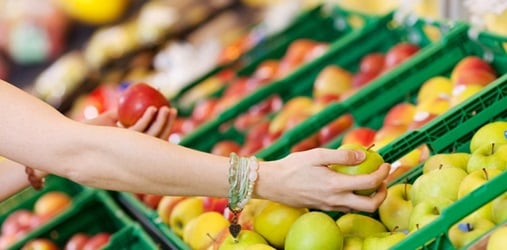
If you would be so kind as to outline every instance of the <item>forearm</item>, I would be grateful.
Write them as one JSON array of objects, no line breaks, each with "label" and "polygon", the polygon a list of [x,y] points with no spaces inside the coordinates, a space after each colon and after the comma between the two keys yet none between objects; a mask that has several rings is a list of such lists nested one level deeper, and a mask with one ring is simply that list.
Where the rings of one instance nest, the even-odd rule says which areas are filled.
[{"label": "forearm", "polygon": [[29,184],[23,165],[17,163],[9,160],[4,159],[0,159],[0,183],[2,184],[2,188],[0,190],[0,201],[4,200],[8,198],[14,194],[31,185]]}]

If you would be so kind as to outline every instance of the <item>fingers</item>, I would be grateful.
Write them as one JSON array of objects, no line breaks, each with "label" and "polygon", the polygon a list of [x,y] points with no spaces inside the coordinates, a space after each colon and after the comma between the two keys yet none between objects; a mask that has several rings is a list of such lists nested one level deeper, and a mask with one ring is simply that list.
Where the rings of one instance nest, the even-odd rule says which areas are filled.
[{"label": "fingers", "polygon": [[129,129],[134,130],[139,132],[143,132],[147,130],[150,124],[154,119],[156,115],[157,111],[158,110],[154,107],[150,106],[150,108],[149,106],[141,117],[133,126],[129,127]]},{"label": "fingers", "polygon": [[169,110],[169,115],[168,113],[167,123],[163,130],[161,135],[159,137],[164,140],[168,140],[172,130],[172,128],[177,117],[177,109],[173,108],[172,108],[170,109]]},{"label": "fingers", "polygon": [[173,112],[172,110],[167,107],[163,107],[161,108],[160,108],[154,121],[151,123],[149,128],[145,133],[152,136],[161,138],[162,139],[167,140],[169,135],[172,124],[171,117],[171,112]]},{"label": "fingers", "polygon": [[322,165],[339,164],[350,165],[357,164],[361,162],[365,159],[365,153],[361,151],[353,150],[341,149],[337,150],[335,149],[317,148],[313,149],[303,152],[298,153],[298,157],[305,158],[304,160],[312,159],[316,165]]},{"label": "fingers", "polygon": [[382,184],[389,173],[390,168],[390,164],[384,162],[376,171],[369,174],[359,175],[342,175],[338,177],[340,182],[342,186],[350,189],[357,190],[369,189],[374,188]]},{"label": "fingers", "polygon": [[375,212],[380,205],[384,200],[387,194],[387,188],[385,182],[383,182],[372,196],[369,196],[359,195],[351,193],[350,202],[350,203],[349,207],[355,211],[359,211],[370,212],[370,213]]}]

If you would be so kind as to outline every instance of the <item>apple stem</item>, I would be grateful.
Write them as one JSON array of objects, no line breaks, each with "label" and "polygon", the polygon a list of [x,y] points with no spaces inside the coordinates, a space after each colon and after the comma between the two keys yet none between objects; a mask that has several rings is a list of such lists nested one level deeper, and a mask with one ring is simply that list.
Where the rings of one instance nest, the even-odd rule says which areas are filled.
[{"label": "apple stem", "polygon": [[433,207],[433,213],[437,215],[440,215],[438,208],[436,207],[437,206]]},{"label": "apple stem", "polygon": [[438,168],[439,170],[443,168],[443,164],[440,164]]},{"label": "apple stem", "polygon": [[491,151],[491,155],[495,154],[494,153],[494,151],[495,143],[492,143]]},{"label": "apple stem", "polygon": [[372,149],[375,145],[376,144],[371,144],[366,150],[368,151]]},{"label": "apple stem", "polygon": [[205,234],[215,243],[217,243],[217,241],[211,234],[207,233]]},{"label": "apple stem", "polygon": [[418,223],[414,226],[416,226],[416,230],[419,230],[420,227]]},{"label": "apple stem", "polygon": [[400,227],[398,226],[394,226],[390,233],[392,235],[395,231],[396,233],[396,230]]},{"label": "apple stem", "polygon": [[484,173],[486,181],[487,180],[489,180],[488,172],[487,172],[486,168],[482,168],[482,169]]},{"label": "apple stem", "polygon": [[408,185],[408,183],[405,183],[404,187],[404,191],[402,195],[402,196],[404,200],[408,200],[408,194],[407,196],[408,190],[407,191]]},{"label": "apple stem", "polygon": [[473,230],[473,227],[471,223],[466,223],[467,228],[469,232]]}]

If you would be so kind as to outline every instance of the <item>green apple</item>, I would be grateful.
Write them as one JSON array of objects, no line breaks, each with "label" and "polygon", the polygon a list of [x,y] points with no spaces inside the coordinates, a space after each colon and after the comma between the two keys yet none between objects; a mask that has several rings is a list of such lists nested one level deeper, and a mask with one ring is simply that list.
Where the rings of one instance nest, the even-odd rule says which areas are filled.
[{"label": "green apple", "polygon": [[419,203],[414,207],[409,219],[409,231],[412,232],[430,223],[438,217],[444,209],[454,202],[446,198],[440,197],[434,197],[426,199]]},{"label": "green apple", "polygon": [[471,139],[470,144],[470,152],[474,153],[473,152],[480,147],[484,145],[491,145],[492,143],[499,144],[507,143],[507,121],[495,121],[497,122],[492,122],[485,125],[480,128],[476,131]]},{"label": "green apple", "polygon": [[460,184],[467,174],[463,169],[457,168],[441,168],[420,176],[413,182],[411,192],[411,198],[413,205],[416,205],[425,199],[433,197],[439,197],[446,198],[450,200],[455,201],[458,196],[458,192]]},{"label": "green apple", "polygon": [[[364,151],[366,156],[365,160],[359,164],[353,165],[348,165],[334,164],[328,166],[337,172],[349,175],[355,175],[368,174],[373,172],[377,170],[384,161],[382,156],[377,152],[370,148],[372,147],[366,148],[361,145],[350,143],[352,144],[344,144],[337,149],[357,150]],[[358,194],[365,195],[369,195],[376,191],[376,188],[372,189],[366,190],[359,190],[355,192]]]},{"label": "green apple", "polygon": [[267,244],[258,243],[256,244],[247,246],[244,250],[276,250],[275,248]]},{"label": "green apple", "polygon": [[[502,171],[495,169],[486,169],[482,169],[476,170],[468,174],[463,180],[458,191],[458,198],[461,198],[477,188],[478,188],[488,181],[490,179],[502,173]],[[476,216],[491,220],[492,220],[492,202],[491,201],[467,216]]]},{"label": "green apple", "polygon": [[471,219],[462,220],[451,227],[448,232],[448,237],[452,244],[456,248],[461,248],[467,245],[494,227],[496,227],[494,223],[487,219],[481,218],[474,218],[469,218]]},{"label": "green apple", "polygon": [[507,206],[507,193],[503,193],[503,194],[499,196],[492,201],[492,212],[491,210],[492,216],[492,221],[498,224],[505,222],[507,219],[507,209],[505,209]]},{"label": "green apple", "polygon": [[380,233],[366,237],[363,242],[362,249],[363,250],[386,250],[391,249],[391,247],[395,245],[406,237],[406,234],[398,231],[394,232],[388,232]]},{"label": "green apple", "polygon": [[195,218],[204,212],[203,205],[203,200],[199,197],[189,197],[177,203],[174,207],[170,215],[169,220],[169,225],[174,232],[176,234],[181,237],[183,236],[184,227],[186,226],[188,222]]},{"label": "green apple", "polygon": [[496,228],[491,234],[487,242],[487,246],[486,250],[500,250],[505,249],[505,246],[507,246],[507,226],[501,226],[503,227]]},{"label": "green apple", "polygon": [[467,171],[470,173],[476,170],[484,168],[488,169],[493,168],[498,169],[504,171],[507,167],[507,144],[497,144],[493,143],[491,144],[487,144],[480,147],[475,150],[472,154],[469,160],[467,167]]},{"label": "green apple", "polygon": [[268,242],[271,245],[277,248],[283,248],[287,234],[291,226],[300,216],[308,212],[308,209],[302,208],[297,208],[274,202],[271,201],[263,207],[254,218],[254,230],[264,237]]},{"label": "green apple", "polygon": [[356,236],[350,236],[350,235],[344,237],[343,246],[342,250],[362,250],[363,238]]},{"label": "green apple", "polygon": [[301,216],[294,222],[286,236],[285,245],[285,250],[296,250],[319,249],[342,249],[343,243],[343,235],[339,227],[331,217],[323,212],[315,211],[304,214]]},{"label": "green apple", "polygon": [[220,233],[226,228],[228,228],[229,222],[222,214],[214,211],[207,211],[209,212],[204,212],[195,218],[190,221],[184,228],[183,234],[183,238],[184,242],[188,244],[192,249],[204,249],[210,246]]},{"label": "green apple", "polygon": [[410,193],[412,185],[408,183],[399,183],[389,187],[387,191],[387,195],[385,199],[381,204],[378,209],[380,221],[386,226],[389,231],[397,230],[401,231],[408,230],[409,226],[409,221],[411,213],[412,213],[413,207],[410,197]]},{"label": "green apple", "polygon": [[365,215],[354,213],[347,213],[338,218],[336,222],[345,236],[357,236],[363,238],[378,233],[387,231],[384,225],[379,221],[371,217]]},{"label": "green apple", "polygon": [[243,228],[240,232],[236,240],[229,233],[219,246],[218,250],[244,250],[251,246],[260,244],[267,245],[267,242],[261,235],[254,231],[250,230],[244,230]]},{"label": "green apple", "polygon": [[459,152],[454,153],[446,153],[436,154],[429,157],[425,162],[423,166],[423,175],[433,170],[441,168],[451,167],[455,167],[460,168],[466,171],[468,162],[470,155],[469,153]]}]

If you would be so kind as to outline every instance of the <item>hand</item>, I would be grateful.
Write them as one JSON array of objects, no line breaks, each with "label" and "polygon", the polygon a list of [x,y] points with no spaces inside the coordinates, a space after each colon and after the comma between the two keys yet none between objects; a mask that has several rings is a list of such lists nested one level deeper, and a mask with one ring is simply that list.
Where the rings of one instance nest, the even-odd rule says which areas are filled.
[{"label": "hand", "polygon": [[[355,210],[370,212],[375,211],[385,198],[387,193],[385,181],[390,169],[390,164],[385,163],[380,166],[378,170],[370,174],[353,176],[338,173],[328,168],[328,165],[333,163],[351,165],[360,163],[365,158],[364,153],[351,150],[340,150],[319,148],[306,151],[293,153],[282,159],[268,163],[264,166],[277,168],[269,173],[273,175],[259,176],[258,185],[268,186],[277,183],[275,187],[268,187],[269,193],[261,194],[269,199],[297,207],[313,208],[328,211],[337,211],[348,212]],[[356,195],[353,191],[378,187],[380,185],[379,189],[371,196]]]},{"label": "hand", "polygon": [[[152,136],[160,138],[164,140],[168,140],[173,124],[177,116],[177,110],[173,108],[163,107],[158,110],[154,107],[149,107],[145,112],[141,118],[132,126],[127,128],[139,132],[145,133]],[[118,120],[118,116],[117,109],[111,109],[101,114],[97,117],[91,120],[87,121],[88,124],[96,125],[109,126],[116,126],[123,127]]]}]

